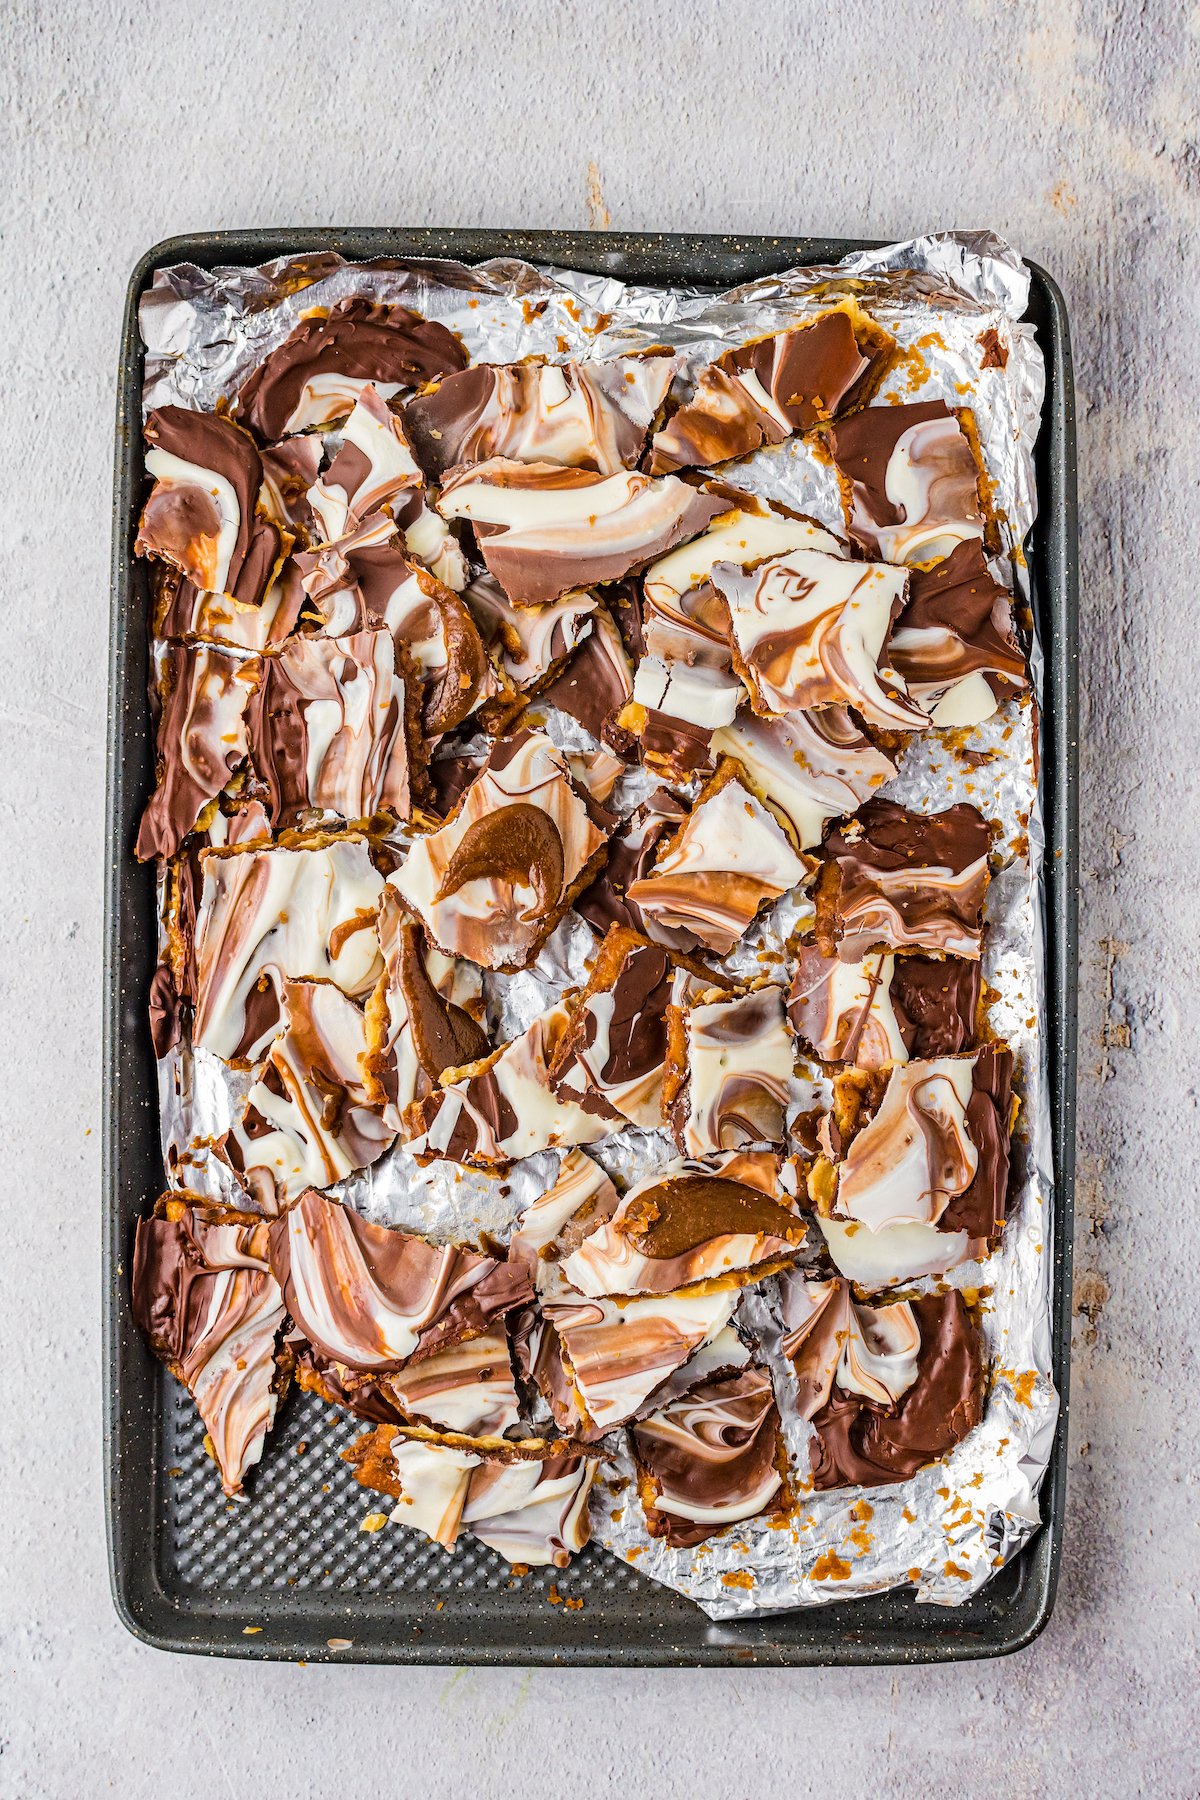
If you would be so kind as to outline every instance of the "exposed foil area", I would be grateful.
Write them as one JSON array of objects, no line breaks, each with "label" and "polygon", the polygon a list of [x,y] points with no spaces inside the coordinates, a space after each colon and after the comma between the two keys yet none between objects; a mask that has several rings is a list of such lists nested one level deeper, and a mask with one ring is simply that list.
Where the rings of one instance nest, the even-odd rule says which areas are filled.
[{"label": "exposed foil area", "polygon": [[[769,1359],[784,1421],[796,1503],[787,1522],[752,1520],[693,1550],[672,1550],[647,1534],[622,1436],[616,1435],[593,1502],[593,1535],[604,1547],[721,1618],[806,1606],[908,1584],[927,1602],[960,1604],[1019,1549],[1039,1522],[1038,1491],[1050,1454],[1058,1403],[1051,1379],[1052,1166],[1045,1044],[1044,936],[1038,889],[1044,842],[1037,786],[1037,700],[1011,701],[981,727],[914,740],[886,796],[927,811],[967,799],[998,824],[1002,867],[988,891],[983,975],[995,995],[991,1024],[1013,1046],[1020,1103],[1007,1225],[997,1254],[948,1278],[980,1296],[992,1380],[984,1423],[947,1459],[897,1487],[816,1494],[807,1489],[809,1427],[796,1412],[770,1282],[747,1293],[738,1313]],[[1037,512],[1032,456],[1044,391],[1044,366],[1024,314],[1030,283],[1021,259],[990,233],[945,233],[760,280],[724,294],[629,287],[615,279],[497,259],[471,269],[451,261],[350,265],[333,255],[206,271],[186,264],[161,272],[141,305],[147,374],[144,404],[213,407],[312,308],[355,294],[408,305],[458,331],[474,360],[509,361],[531,354],[599,356],[660,342],[680,350],[693,372],[730,345],[799,320],[852,293],[897,338],[903,350],[879,395],[971,406],[1018,597],[1029,599],[1021,546]],[[372,1218],[449,1238],[510,1232],[515,1215],[552,1182],[559,1158],[550,1151],[496,1175],[439,1164],[423,1169],[401,1147],[333,1191]],[[210,1145],[228,1126],[249,1082],[208,1054],[181,1047],[159,1066],[163,1145],[172,1181],[231,1202],[237,1188]],[[568,914],[528,972],[485,976],[488,1027],[496,1039],[512,1035],[581,977],[593,934]],[[843,528],[833,469],[795,438],[722,470],[728,480]],[[785,940],[812,912],[804,893],[783,896],[729,960],[734,972],[759,974],[774,964],[786,982]],[[594,1147],[598,1161],[626,1183],[638,1179],[675,1154],[666,1134],[627,1128]],[[568,748],[596,748],[573,719],[536,706],[552,735]],[[624,814],[656,783],[636,771],[619,784],[612,804]],[[993,330],[1008,353],[1006,367],[985,367],[981,336]],[[1041,698],[1042,658],[1032,643],[1033,696]]]}]

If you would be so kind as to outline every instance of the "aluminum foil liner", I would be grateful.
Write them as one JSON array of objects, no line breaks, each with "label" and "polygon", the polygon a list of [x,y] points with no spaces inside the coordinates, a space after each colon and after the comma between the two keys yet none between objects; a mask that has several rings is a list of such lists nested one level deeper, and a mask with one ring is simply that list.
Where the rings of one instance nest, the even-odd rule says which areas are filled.
[{"label": "aluminum foil liner", "polygon": [[[1044,1041],[1045,981],[1039,879],[1044,843],[1036,777],[1042,657],[1032,643],[1033,698],[1010,702],[980,728],[913,740],[895,780],[880,792],[921,810],[969,800],[998,824],[1002,867],[989,889],[983,970],[996,996],[991,1023],[1013,1047],[1021,1108],[1014,1147],[1009,1220],[997,1253],[948,1277],[980,1300],[992,1382],[983,1424],[949,1457],[897,1487],[814,1494],[807,1479],[810,1428],[797,1412],[771,1281],[746,1292],[737,1317],[757,1338],[773,1374],[798,1503],[787,1522],[751,1520],[692,1550],[673,1550],[647,1534],[623,1434],[609,1439],[593,1506],[593,1536],[603,1547],[722,1618],[796,1608],[910,1584],[923,1602],[961,1604],[1019,1549],[1039,1523],[1038,1492],[1050,1453],[1059,1403],[1051,1379],[1052,1160]],[[407,304],[459,331],[473,359],[506,361],[532,354],[597,356],[658,342],[676,347],[693,371],[727,347],[810,315],[853,293],[903,347],[880,396],[971,402],[1017,595],[1029,599],[1021,546],[1037,511],[1032,459],[1044,390],[1044,369],[1031,326],[1020,322],[1028,300],[1029,274],[1009,246],[988,233],[942,233],[758,280],[725,293],[637,288],[616,279],[498,259],[472,268],[452,262],[390,260],[355,266],[331,255],[280,260],[257,269],[180,266],[159,272],[140,309],[146,356],[145,404],[212,408],[311,309],[354,294]],[[440,1164],[423,1169],[401,1147],[333,1191],[371,1218],[448,1238],[510,1234],[516,1214],[552,1182],[559,1158],[549,1151],[497,1175]],[[171,1180],[231,1202],[238,1196],[231,1174],[210,1150],[242,1099],[248,1079],[183,1046],[160,1065],[163,1147]],[[513,1035],[580,978],[592,933],[568,914],[529,971],[485,978],[488,1026],[496,1038]],[[738,484],[843,528],[833,471],[796,438],[736,465]],[[759,974],[790,934],[812,911],[806,895],[784,895],[730,960],[735,971]],[[625,1129],[591,1150],[613,1175],[630,1183],[675,1154],[665,1133]],[[596,748],[575,721],[541,707],[546,729],[567,749]],[[618,785],[615,806],[627,813],[654,783],[637,771]],[[992,328],[1009,352],[1005,368],[983,368],[979,337]],[[812,1097],[801,1070],[793,1089],[793,1111]]]}]

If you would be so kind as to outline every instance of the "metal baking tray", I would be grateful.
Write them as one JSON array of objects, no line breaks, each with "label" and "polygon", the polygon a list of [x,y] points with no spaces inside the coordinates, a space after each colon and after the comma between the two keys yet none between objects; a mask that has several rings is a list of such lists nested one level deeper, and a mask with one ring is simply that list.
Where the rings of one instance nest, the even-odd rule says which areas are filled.
[{"label": "metal baking tray", "polygon": [[909,1592],[894,1592],[756,1620],[713,1624],[696,1606],[590,1547],[565,1572],[537,1571],[517,1580],[495,1554],[468,1538],[453,1557],[403,1531],[361,1532],[369,1501],[335,1453],[361,1428],[308,1395],[292,1395],[255,1476],[250,1503],[224,1500],[202,1445],[202,1427],[185,1393],[152,1357],[133,1321],[128,1283],[134,1226],[162,1186],[155,1073],[145,1009],[157,934],[152,873],[132,858],[137,819],[153,778],[152,738],[147,703],[147,574],[131,555],[143,482],[138,302],[158,268],[186,261],[205,267],[335,251],[349,259],[444,256],[469,263],[504,255],[641,282],[723,288],[795,265],[833,261],[868,244],[851,239],[375,228],[208,233],[165,240],[140,259],[129,284],[118,377],[110,666],[105,1007],[104,1284],[106,1501],[109,1563],[116,1609],[134,1635],[161,1649],[253,1658],[411,1663],[769,1666],[940,1662],[1000,1655],[1026,1646],[1047,1622],[1054,1603],[1065,1502],[1076,1051],[1077,721],[1077,570],[1074,401],[1068,326],[1060,289],[1034,265],[1030,315],[1046,360],[1048,397],[1036,453],[1040,514],[1027,551],[1046,668],[1043,787],[1047,842],[1045,873],[1049,1059],[1055,1178],[1053,1374],[1063,1403],[1041,1502],[1046,1522],[1019,1554],[966,1604],[953,1609],[918,1604]]}]

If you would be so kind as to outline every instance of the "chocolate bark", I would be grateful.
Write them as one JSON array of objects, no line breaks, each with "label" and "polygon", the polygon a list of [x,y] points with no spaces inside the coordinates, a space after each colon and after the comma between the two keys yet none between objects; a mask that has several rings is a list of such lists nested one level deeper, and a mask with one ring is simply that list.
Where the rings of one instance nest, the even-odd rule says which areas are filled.
[{"label": "chocolate bark", "polygon": [[156,731],[157,784],[141,821],[136,847],[139,860],[175,856],[202,813],[244,763],[250,750],[245,713],[262,682],[265,665],[260,657],[238,657],[212,645],[169,645],[164,653],[160,686],[160,710]]},{"label": "chocolate bark", "polygon": [[555,600],[571,589],[614,581],[641,568],[683,540],[696,535],[723,507],[719,498],[704,495],[676,479],[653,480],[635,471],[606,476],[544,463],[525,464],[498,458],[448,471],[441,485],[437,506],[446,518],[466,518],[473,526],[483,559],[511,602],[534,606]]},{"label": "chocolate bark", "polygon": [[264,473],[261,458],[251,436],[225,417],[172,405],[151,411],[145,426],[147,472],[155,482],[143,509],[134,553],[157,556],[170,563],[198,587],[252,605],[260,602],[286,546],[277,525],[257,514]]},{"label": "chocolate bark", "polygon": [[842,481],[847,524],[851,537],[869,555],[897,563],[921,563],[947,556],[961,540],[984,538],[986,527],[980,496],[980,472],[972,439],[964,428],[962,416],[939,400],[909,404],[870,406],[833,426],[826,439]]},{"label": "chocolate bark", "polygon": [[370,382],[390,392],[417,387],[464,367],[468,359],[462,344],[445,327],[405,307],[377,305],[361,296],[337,303],[327,314],[303,319],[277,349],[271,351],[243,383],[238,394],[238,415],[267,443],[297,431],[330,425],[351,411],[360,388]]},{"label": "chocolate bark", "polygon": [[762,1368],[750,1368],[735,1374],[719,1375],[702,1382],[632,1427],[630,1435],[639,1473],[639,1489],[650,1534],[675,1548],[693,1548],[732,1524],[762,1515],[781,1494],[781,1422],[769,1374]]},{"label": "chocolate bark", "polygon": [[533,1292],[523,1269],[463,1246],[434,1244],[419,1236],[377,1225],[311,1188],[269,1228],[269,1260],[295,1325],[318,1355],[350,1369],[373,1374],[396,1370],[466,1340],[489,1333],[508,1311],[527,1302]]},{"label": "chocolate bark", "polygon": [[859,401],[877,376],[893,341],[862,314],[837,309],[804,324],[748,342],[717,357],[702,373],[693,399],[679,408],[653,440],[650,467],[654,475],[685,467],[711,465],[748,454],[833,418]]},{"label": "chocolate bark", "polygon": [[285,1314],[282,1292],[267,1263],[265,1223],[206,1205],[194,1197],[166,1195],[152,1217],[139,1221],[135,1242],[132,1287],[134,1316],[154,1351],[191,1394],[203,1421],[226,1494],[240,1493],[247,1470],[259,1460],[281,1396],[286,1389],[289,1359],[280,1352],[278,1341]]},{"label": "chocolate bark", "polygon": [[822,850],[823,866],[817,889],[816,937],[826,955],[854,961],[876,948],[912,948],[973,958],[980,955],[983,905],[988,885],[990,836],[986,821],[974,806],[963,802],[933,815],[913,813],[891,801],[876,799],[862,806],[853,819],[828,831]]},{"label": "chocolate bark", "polygon": [[823,1062],[846,1062],[871,1070],[890,1062],[953,1055],[974,1046],[981,981],[979,962],[956,957],[936,958],[878,952],[855,964],[825,955],[818,945],[801,945],[789,994],[788,1015],[794,1031],[807,1049]]},{"label": "chocolate bark", "polygon": [[521,462],[544,462],[592,469],[605,476],[638,463],[649,430],[661,408],[678,361],[671,351],[651,351],[588,362],[550,363],[538,357],[514,364],[480,364],[446,378],[434,390],[417,396],[406,408],[406,422],[425,467],[435,479],[451,467],[500,457]]},{"label": "chocolate bark", "polygon": [[1025,659],[1013,631],[1011,597],[989,570],[979,539],[967,539],[930,570],[913,570],[907,603],[889,640],[891,665],[904,680],[914,700],[928,712],[935,726],[955,726],[976,723],[989,716],[999,703],[1028,688]]}]

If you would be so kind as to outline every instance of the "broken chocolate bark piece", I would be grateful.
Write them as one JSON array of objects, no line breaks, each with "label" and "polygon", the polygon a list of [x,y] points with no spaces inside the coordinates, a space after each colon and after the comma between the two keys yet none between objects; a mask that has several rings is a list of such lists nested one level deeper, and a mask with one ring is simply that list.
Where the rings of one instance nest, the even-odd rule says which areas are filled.
[{"label": "broken chocolate bark piece", "polygon": [[841,478],[844,508],[851,537],[867,554],[896,563],[926,563],[948,556],[959,542],[986,536],[985,517],[980,498],[981,472],[973,439],[962,422],[972,417],[937,400],[910,404],[870,406],[833,426],[826,439]]},{"label": "broken chocolate bark piece", "polygon": [[238,415],[267,443],[293,433],[330,426],[350,413],[363,386],[372,383],[386,399],[465,367],[468,357],[461,343],[447,328],[403,306],[380,306],[363,297],[354,297],[301,321],[286,339],[259,364],[241,386],[238,397]]},{"label": "broken chocolate bark piece", "polygon": [[376,1375],[397,1371],[465,1341],[494,1333],[506,1313],[530,1301],[532,1288],[524,1268],[460,1245],[431,1243],[423,1237],[378,1225],[312,1188],[286,1213],[270,1224],[269,1260],[296,1326],[319,1356],[346,1369]]},{"label": "broken chocolate bark piece", "polygon": [[685,933],[724,957],[746,933],[762,906],[799,884],[811,867],[796,854],[777,820],[740,782],[736,763],[724,759],[685,821],[651,869],[628,886],[628,899],[639,907],[651,934],[655,925]]},{"label": "broken chocolate bark piece", "polygon": [[705,495],[671,476],[658,481],[632,470],[604,477],[583,469],[566,469],[547,463],[523,464],[500,458],[447,472],[437,505],[445,518],[465,518],[473,525],[483,559],[511,602],[534,605],[553,601],[571,589],[614,581],[639,569],[685,539],[697,535],[724,506],[720,498]]},{"label": "broken chocolate bark piece", "polygon": [[791,435],[827,421],[861,401],[882,370],[894,340],[855,306],[828,311],[814,320],[747,342],[720,355],[701,373],[694,398],[680,407],[653,439],[650,466],[654,475],[685,467],[710,466],[784,441]]},{"label": "broken chocolate bark piece", "polygon": [[378,925],[383,971],[366,1009],[368,1048],[363,1060],[363,1077],[369,1096],[392,1131],[403,1132],[404,1114],[414,1101],[430,1093],[445,1070],[474,1062],[488,1055],[491,1046],[478,1019],[482,1012],[481,976],[475,965],[448,956],[429,945],[419,924],[405,910],[394,888],[388,885],[381,900]]},{"label": "broken chocolate bark piece", "polygon": [[221,1149],[262,1212],[275,1214],[309,1186],[326,1187],[377,1161],[390,1147],[396,1134],[384,1124],[363,1083],[361,1063],[368,1044],[363,1011],[330,982],[285,981],[280,998],[281,1029],[235,1123],[223,1141]]},{"label": "broken chocolate bark piece", "polygon": [[[726,1156],[700,1161],[678,1161],[642,1179],[629,1190],[610,1219],[601,1222],[561,1261],[563,1279],[581,1295],[592,1297],[674,1293],[697,1284],[740,1287],[792,1263],[803,1245],[807,1228],[778,1180],[779,1158]],[[763,1168],[777,1172],[764,1192]]]},{"label": "broken chocolate bark piece", "polygon": [[517,1454],[500,1452],[491,1438],[466,1433],[449,1438],[382,1425],[342,1453],[360,1484],[390,1495],[397,1502],[390,1521],[418,1529],[445,1548],[452,1550],[464,1529],[511,1562],[532,1566],[566,1567],[572,1555],[585,1546],[591,1533],[587,1502],[597,1465],[596,1459],[554,1445],[532,1441]]},{"label": "broken chocolate bark piece", "polygon": [[563,755],[546,736],[527,730],[495,743],[481,774],[467,789],[454,815],[437,831],[415,841],[392,883],[404,900],[422,919],[431,938],[446,954],[466,956],[486,968],[526,967],[574,898],[595,874],[604,852],[605,833],[596,826]]},{"label": "broken chocolate bark piece", "polygon": [[816,892],[816,937],[824,953],[854,962],[875,948],[911,948],[977,959],[981,948],[983,906],[989,879],[990,834],[987,823],[974,806],[962,802],[940,813],[919,814],[878,798],[862,806],[854,818],[829,830],[822,849],[823,867]]},{"label": "broken chocolate bark piece", "polygon": [[251,758],[267,790],[272,824],[285,827],[369,819],[382,811],[406,821],[412,814],[415,784],[420,792],[421,750],[418,683],[411,664],[398,659],[393,634],[379,627],[339,638],[305,637],[294,639],[269,663],[250,712]]},{"label": "broken chocolate bark piece", "polygon": [[588,468],[608,476],[639,461],[648,433],[662,407],[680,359],[672,352],[658,349],[585,362],[553,363],[537,357],[513,364],[480,364],[445,378],[437,387],[409,401],[404,417],[424,465],[434,479],[455,465],[469,465],[494,458]]},{"label": "broken chocolate bark piece", "polygon": [[734,667],[747,687],[754,712],[770,718],[830,705],[853,706],[866,722],[891,731],[925,729],[927,717],[906,694],[903,680],[888,666],[888,636],[908,597],[908,571],[891,565],[857,563],[813,549],[798,549],[747,568],[725,561],[714,566],[711,583],[728,610]]},{"label": "broken chocolate bark piece", "polygon": [[407,556],[420,562],[455,591],[466,585],[467,566],[458,542],[441,517],[427,503],[423,474],[412,452],[401,421],[372,386],[364,387],[340,434],[340,447],[330,467],[308,492],[308,502],[328,546],[342,551],[348,542],[363,548],[371,538],[387,540],[390,523],[400,530]]},{"label": "broken chocolate bark piece", "polygon": [[965,1055],[910,1061],[877,1073],[849,1071],[835,1080],[833,1111],[822,1139],[829,1161],[817,1164],[810,1185],[822,1213],[878,1232],[897,1224],[934,1224],[947,1233],[965,1232],[974,1239],[993,1239],[1003,1229],[1009,1169],[1009,1142],[1012,1125],[1012,1051],[993,1042]]},{"label": "broken chocolate bark piece", "polygon": [[507,693],[507,683],[493,666],[470,612],[456,592],[401,549],[397,538],[384,543],[348,547],[345,558],[348,587],[329,591],[317,601],[329,619],[331,635],[338,620],[363,618],[368,623],[386,626],[403,652],[410,657],[422,682],[422,725],[427,737],[435,738],[455,728],[476,711]]},{"label": "broken chocolate bark piece", "polygon": [[373,385],[364,386],[338,435],[339,446],[327,470],[312,484],[307,497],[326,541],[333,543],[355,532],[383,510],[395,518],[424,493],[424,475],[412,451],[399,415],[393,413]]},{"label": "broken chocolate bark piece", "polygon": [[818,550],[834,556],[845,553],[845,547],[836,536],[810,518],[731,487],[710,483],[702,490],[724,500],[728,505],[698,537],[668,553],[649,567],[643,577],[644,610],[643,631],[656,623],[708,639],[712,644],[728,650],[728,627],[724,608],[710,578],[717,564],[749,565],[798,549]]},{"label": "broken chocolate bark piece", "polygon": [[561,1002],[536,1018],[523,1033],[478,1062],[444,1072],[440,1086],[410,1107],[405,1119],[411,1153],[423,1160],[444,1159],[476,1166],[499,1167],[546,1149],[595,1142],[613,1129],[613,1111],[595,1112],[552,1089],[549,1071],[570,1016]]},{"label": "broken chocolate bark piece", "polygon": [[631,1428],[630,1436],[638,1470],[638,1488],[650,1534],[675,1548],[693,1548],[732,1524],[762,1515],[782,1493],[784,1458],[780,1417],[769,1372],[754,1366],[737,1373],[717,1374],[650,1414]]},{"label": "broken chocolate bark piece", "polygon": [[945,1271],[982,1256],[1003,1227],[1009,1171],[1009,1139],[1016,1109],[1011,1094],[1012,1054],[1005,1046],[990,1044],[965,1056],[911,1062],[877,1073],[849,1069],[834,1081],[832,1113],[821,1122],[817,1136],[822,1154],[809,1173],[808,1184],[828,1251],[839,1272],[865,1287],[876,1288]]},{"label": "broken chocolate bark piece", "polygon": [[258,1461],[288,1379],[289,1360],[278,1344],[285,1315],[283,1296],[267,1260],[267,1225],[249,1216],[205,1205],[196,1196],[164,1195],[153,1216],[137,1223],[132,1284],[134,1316],[156,1354],[190,1393],[204,1422],[209,1447],[227,1495],[241,1493],[245,1472]]},{"label": "broken chocolate bark piece", "polygon": [[[649,1294],[615,1300],[586,1297],[568,1283],[562,1268],[567,1257],[619,1209],[618,1195],[607,1175],[579,1150],[565,1157],[555,1186],[522,1214],[510,1245],[510,1258],[533,1273],[541,1310],[522,1320],[513,1339],[518,1366],[541,1389],[561,1430],[592,1440],[637,1414],[668,1380],[723,1336],[740,1293],[732,1286],[684,1294]],[[743,1175],[747,1159],[737,1159]]]},{"label": "broken chocolate bark piece", "polygon": [[818,945],[801,945],[787,1005],[793,1030],[806,1048],[823,1063],[845,1062],[870,1071],[891,1063],[953,1055],[974,1047],[981,982],[979,962],[955,957],[938,958],[877,952],[854,964],[824,954]]},{"label": "broken chocolate bark piece", "polygon": [[779,818],[799,852],[817,848],[828,820],[854,812],[876,789],[896,775],[896,765],[869,740],[846,707],[831,706],[781,719],[765,719],[744,711],[731,725],[714,733],[712,748],[716,754],[733,758],[739,766],[743,782]]},{"label": "broken chocolate bark piece", "polygon": [[923,1466],[944,1458],[982,1419],[985,1382],[981,1335],[957,1290],[874,1306],[859,1304],[846,1281],[810,1282],[793,1273],[783,1283],[784,1349],[796,1374],[800,1412],[812,1422],[814,1436],[810,1450],[813,1483],[818,1491],[845,1486],[879,1486],[909,1479]]},{"label": "broken chocolate bark piece", "polygon": [[323,452],[323,442],[320,435],[298,436],[268,445],[261,452],[263,471],[262,503],[266,513],[276,524],[303,543],[320,536],[320,531],[309,500],[309,491],[318,480]]},{"label": "broken chocolate bark piece", "polygon": [[664,951],[627,927],[614,926],[602,944],[585,987],[572,1008],[569,1023],[560,1038],[549,1076],[556,1094],[600,1115],[652,1129],[661,1125],[663,1070],[667,1046],[667,1009],[673,993],[675,967]]},{"label": "broken chocolate bark piece", "polygon": [[682,1155],[694,1157],[764,1145],[782,1146],[794,1057],[785,1021],[783,997],[779,987],[768,984],[739,995],[708,988],[669,1012],[669,1052],[663,1088],[663,1115]]},{"label": "broken chocolate bark piece", "polygon": [[401,1370],[378,1377],[379,1386],[394,1400],[407,1420],[471,1436],[502,1437],[517,1426],[520,1410],[507,1336],[502,1324],[499,1328],[407,1363]]},{"label": "broken chocolate bark piece", "polygon": [[306,848],[256,845],[205,852],[200,857],[203,885],[195,926],[195,1016],[192,1041],[228,1061],[252,1062],[260,1057],[280,1027],[280,998],[285,980],[330,979],[349,997],[363,1000],[375,985],[381,969],[376,921],[383,880],[371,863],[365,838],[316,836]]},{"label": "broken chocolate bark piece", "polygon": [[970,538],[957,545],[948,557],[928,570],[913,570],[907,603],[892,632],[889,648],[890,664],[904,680],[912,699],[928,713],[935,727],[959,727],[979,723],[991,716],[999,704],[1028,687],[1025,659],[1013,630],[1011,596],[988,568],[979,539]]},{"label": "broken chocolate bark piece", "polygon": [[205,592],[226,594],[246,605],[260,602],[288,545],[275,524],[257,512],[264,478],[260,455],[251,436],[225,417],[171,405],[151,412],[145,424],[145,469],[155,483],[142,511],[134,553],[158,557],[178,568],[185,577]]},{"label": "broken chocolate bark piece", "polygon": [[142,818],[135,852],[140,861],[175,855],[201,815],[245,762],[249,752],[246,711],[264,676],[261,657],[239,657],[207,644],[168,645],[164,651],[160,684],[160,709],[156,732],[157,785]]}]

